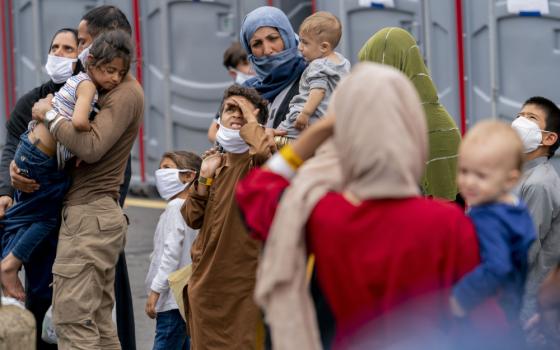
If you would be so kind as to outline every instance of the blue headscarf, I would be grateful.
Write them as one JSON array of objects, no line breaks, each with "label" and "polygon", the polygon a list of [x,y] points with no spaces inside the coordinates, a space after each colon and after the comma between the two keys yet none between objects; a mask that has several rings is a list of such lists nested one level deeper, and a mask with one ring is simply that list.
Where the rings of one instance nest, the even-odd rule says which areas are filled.
[{"label": "blue headscarf", "polygon": [[[305,62],[298,49],[298,40],[286,15],[280,10],[274,7],[264,6],[256,9],[249,13],[245,18],[242,24],[240,36],[240,40],[256,73],[256,77],[247,80],[243,85],[254,88],[260,93],[262,97],[272,102],[277,95],[299,77],[305,68]],[[269,56],[265,56],[258,58],[253,55],[249,44],[250,40],[256,31],[262,27],[275,27],[279,32],[283,41],[285,49],[280,53]]]}]

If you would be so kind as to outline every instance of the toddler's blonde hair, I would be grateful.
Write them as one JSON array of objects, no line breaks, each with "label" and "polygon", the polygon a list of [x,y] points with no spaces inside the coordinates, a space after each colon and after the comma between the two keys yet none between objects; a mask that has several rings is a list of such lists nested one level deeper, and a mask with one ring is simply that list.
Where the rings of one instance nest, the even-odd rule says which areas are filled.
[{"label": "toddler's blonde hair", "polygon": [[338,18],[334,15],[325,11],[319,11],[306,18],[302,23],[299,30],[300,34],[308,34],[318,39],[319,42],[327,42],[331,44],[331,49],[336,48],[341,38],[342,32],[342,25]]},{"label": "toddler's blonde hair", "polygon": [[500,159],[500,163],[510,162],[513,169],[522,170],[525,159],[524,146],[519,135],[510,125],[500,121],[492,120],[480,121],[467,133],[462,142],[461,150],[472,145],[482,146],[487,150],[487,154],[497,155]]}]

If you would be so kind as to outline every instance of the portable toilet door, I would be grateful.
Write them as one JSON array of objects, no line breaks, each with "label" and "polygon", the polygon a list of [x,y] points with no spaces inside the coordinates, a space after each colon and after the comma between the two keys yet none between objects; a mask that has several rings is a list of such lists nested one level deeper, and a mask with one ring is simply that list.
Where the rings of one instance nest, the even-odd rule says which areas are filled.
[{"label": "portable toilet door", "polygon": [[456,33],[455,6],[453,1],[411,0],[316,0],[317,9],[333,13],[340,19],[343,29],[342,39],[337,50],[344,54],[353,64],[357,62],[357,56],[359,51],[364,44],[374,33],[386,27],[400,27],[408,31],[415,37],[422,52],[437,88],[442,103],[460,126],[460,107],[458,89]]},{"label": "portable toilet door", "polygon": [[468,85],[468,113],[471,125],[482,119],[495,117],[507,121],[512,121],[526,99],[532,96],[543,96],[559,104],[560,100],[559,80],[560,76],[560,1],[554,0],[546,1],[548,13],[537,11],[508,11],[508,1],[481,0],[479,1],[465,1],[467,58],[469,76]]}]

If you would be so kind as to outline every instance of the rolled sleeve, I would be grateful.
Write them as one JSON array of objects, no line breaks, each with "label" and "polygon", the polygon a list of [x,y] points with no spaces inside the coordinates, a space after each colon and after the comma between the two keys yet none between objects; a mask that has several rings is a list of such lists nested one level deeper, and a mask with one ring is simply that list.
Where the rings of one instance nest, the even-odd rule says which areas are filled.
[{"label": "rolled sleeve", "polygon": [[310,65],[307,74],[307,80],[309,84],[309,90],[318,89],[327,90],[329,85],[328,84],[328,76],[326,72],[325,73],[325,68],[322,64],[316,63],[318,61],[313,61]]}]

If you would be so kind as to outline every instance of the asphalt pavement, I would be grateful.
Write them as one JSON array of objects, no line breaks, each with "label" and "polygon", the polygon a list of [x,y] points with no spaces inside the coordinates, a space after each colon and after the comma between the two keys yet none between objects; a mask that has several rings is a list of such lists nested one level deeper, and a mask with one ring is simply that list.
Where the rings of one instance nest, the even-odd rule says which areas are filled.
[{"label": "asphalt pavement", "polygon": [[152,350],[153,342],[155,331],[155,321],[148,318],[144,311],[147,294],[144,286],[144,282],[149,266],[149,256],[153,248],[153,235],[159,218],[165,206],[165,202],[161,201],[130,198],[125,204],[125,211],[131,222],[128,230],[127,241],[125,249],[133,299],[134,313],[136,332],[136,336],[137,350]]}]

